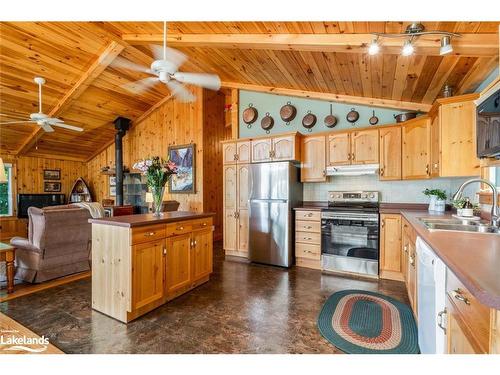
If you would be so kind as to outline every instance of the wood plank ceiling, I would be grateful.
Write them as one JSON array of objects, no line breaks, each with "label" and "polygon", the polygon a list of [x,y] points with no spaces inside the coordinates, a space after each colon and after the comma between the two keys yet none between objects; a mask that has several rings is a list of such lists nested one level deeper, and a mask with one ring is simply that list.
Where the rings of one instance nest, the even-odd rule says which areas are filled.
[{"label": "wood plank ceiling", "polygon": [[[481,36],[472,48],[465,44],[462,49],[465,53],[441,56],[424,49],[412,56],[406,57],[392,51],[373,56],[367,55],[365,43],[357,46],[345,45],[341,49],[293,46],[286,44],[265,46],[239,42],[222,44],[208,41],[210,36],[246,38],[251,41],[260,35],[291,34],[313,35],[343,34],[355,41],[356,34],[367,34],[371,32],[402,33],[409,22],[171,22],[168,31],[170,44],[190,57],[180,70],[218,73],[223,82],[268,86],[300,90],[431,104],[440,94],[445,84],[451,85],[457,94],[473,92],[498,64],[498,46],[493,53],[476,48],[491,45],[491,39],[498,41],[498,22],[424,22],[427,30],[443,30]],[[0,129],[0,152],[14,154],[20,151],[24,154],[42,156],[51,155],[85,160],[112,138],[114,133],[112,122],[118,115],[136,120],[156,103],[169,95],[168,89],[161,84],[142,94],[133,94],[120,86],[148,76],[143,73],[128,70],[111,61],[102,67],[94,78],[91,69],[101,62],[103,52],[113,42],[121,46],[119,58],[149,67],[153,59],[147,42],[137,40],[155,40],[154,36],[162,33],[162,24],[157,22],[1,22],[0,27],[0,121],[23,119],[38,110],[37,89],[32,77],[39,75],[48,80],[43,89],[43,108],[45,113],[62,106],[57,115],[68,123],[83,127],[86,131],[78,133],[58,128],[54,133],[39,132],[37,124],[3,125]],[[76,97],[68,98],[68,93],[84,80],[85,84]],[[182,35],[199,40],[195,44],[182,41]]]}]

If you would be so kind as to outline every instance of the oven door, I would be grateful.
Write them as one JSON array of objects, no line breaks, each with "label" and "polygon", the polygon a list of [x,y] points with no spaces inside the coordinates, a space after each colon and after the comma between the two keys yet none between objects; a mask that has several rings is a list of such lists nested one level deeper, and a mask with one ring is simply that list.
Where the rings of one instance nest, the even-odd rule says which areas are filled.
[{"label": "oven door", "polygon": [[379,217],[378,213],[342,212],[323,214],[321,230],[323,269],[328,270],[373,275],[378,275],[379,243]]}]

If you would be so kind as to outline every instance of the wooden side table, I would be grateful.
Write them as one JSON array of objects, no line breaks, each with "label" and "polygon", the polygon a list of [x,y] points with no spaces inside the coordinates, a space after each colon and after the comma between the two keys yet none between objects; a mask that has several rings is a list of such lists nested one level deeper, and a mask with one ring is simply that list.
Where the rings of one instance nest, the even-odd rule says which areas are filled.
[{"label": "wooden side table", "polygon": [[12,293],[14,289],[14,268],[15,252],[15,248],[8,244],[0,242],[0,261],[6,261],[7,287],[7,293]]}]

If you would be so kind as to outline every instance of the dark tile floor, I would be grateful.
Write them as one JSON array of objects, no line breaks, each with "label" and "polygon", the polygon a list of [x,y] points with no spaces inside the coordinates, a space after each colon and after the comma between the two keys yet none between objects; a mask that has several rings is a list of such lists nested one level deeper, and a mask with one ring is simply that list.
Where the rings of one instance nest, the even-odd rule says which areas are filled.
[{"label": "dark tile floor", "polygon": [[91,309],[91,279],[75,282],[0,304],[0,311],[11,317],[38,334],[47,336],[51,343],[68,353],[336,353],[340,352],[320,335],[316,323],[317,316],[325,300],[335,291],[350,289],[377,291],[408,303],[404,284],[399,282],[358,280],[321,274],[319,271],[295,268],[288,270],[262,265],[255,265],[225,260],[219,243],[215,245],[214,272],[209,282],[165,305],[126,325]]}]

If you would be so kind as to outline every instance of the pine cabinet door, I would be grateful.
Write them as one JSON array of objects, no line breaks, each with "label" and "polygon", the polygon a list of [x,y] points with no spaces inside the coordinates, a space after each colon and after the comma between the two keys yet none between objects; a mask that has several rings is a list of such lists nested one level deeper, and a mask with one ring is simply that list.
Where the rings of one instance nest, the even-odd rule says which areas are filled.
[{"label": "pine cabinet door", "polygon": [[237,250],[237,224],[236,211],[232,209],[224,209],[224,221],[223,228],[224,226],[223,235],[223,244],[224,250],[228,250],[232,251]]},{"label": "pine cabinet door", "polygon": [[379,153],[378,130],[366,130],[364,131],[354,131],[351,135],[351,164],[375,164],[379,162]]},{"label": "pine cabinet door", "polygon": [[236,143],[224,143],[223,146],[223,163],[224,165],[229,164],[235,164],[237,159],[237,154]]},{"label": "pine cabinet door", "polygon": [[301,182],[319,182],[326,181],[326,136],[309,136],[304,138],[301,146],[302,148],[301,153],[302,157],[301,176]]},{"label": "pine cabinet door", "polygon": [[402,167],[403,179],[425,179],[430,178],[430,155],[431,151],[430,128],[430,120],[426,115],[421,119],[413,120],[408,124],[402,125],[402,139],[403,143],[402,150]]},{"label": "pine cabinet door", "polygon": [[398,214],[381,214],[381,221],[380,252],[380,278],[403,281],[401,250],[401,216]]},{"label": "pine cabinet door", "polygon": [[448,296],[446,299],[447,323],[447,330],[446,334],[447,340],[447,354],[483,354],[480,352],[476,351],[466,335],[460,326],[458,320],[456,319],[460,319],[457,316],[459,313],[455,307],[453,302],[450,301]]},{"label": "pine cabinet door", "polygon": [[135,245],[132,248],[132,303],[133,309],[138,309],[143,306],[163,298],[164,294],[164,272],[165,268],[164,261],[165,240],[158,241],[148,242]]},{"label": "pine cabinet door", "polygon": [[223,179],[224,201],[224,209],[231,209],[234,211],[236,210],[237,200],[237,165],[231,165],[223,167]]},{"label": "pine cabinet door", "polygon": [[249,230],[249,220],[248,209],[240,209],[238,213],[238,251],[243,252],[248,252]]},{"label": "pine cabinet door", "polygon": [[167,294],[173,294],[178,290],[189,285],[191,282],[191,232],[184,235],[175,236],[167,238],[166,257],[166,288]]},{"label": "pine cabinet door", "polygon": [[416,269],[417,261],[417,256],[415,246],[415,244],[410,241],[408,245],[408,267],[407,274],[408,280],[407,284],[408,294],[411,306],[415,316],[417,316],[417,292],[416,287],[417,279],[416,281],[417,275]]},{"label": "pine cabinet door", "polygon": [[350,133],[342,133],[340,134],[333,134],[328,137],[328,165],[349,165],[351,161],[350,152]]},{"label": "pine cabinet door", "polygon": [[249,163],[251,162],[250,153],[251,155],[250,145],[250,141],[247,141],[243,142],[239,142],[236,144],[236,148],[237,162],[240,163]]},{"label": "pine cabinet door", "polygon": [[272,140],[272,159],[275,161],[296,160],[295,149],[295,136],[291,135],[293,136],[275,137]]},{"label": "pine cabinet door", "polygon": [[271,161],[272,153],[271,155],[271,150],[272,142],[270,137],[265,139],[251,140],[251,156],[252,162],[264,162]]},{"label": "pine cabinet door", "polygon": [[248,209],[249,191],[249,165],[247,164],[245,165],[238,165],[237,172],[237,199],[238,209]]},{"label": "pine cabinet door", "polygon": [[431,177],[440,177],[440,120],[439,116],[435,116],[431,122],[431,153],[430,162],[431,164],[430,169],[430,173]]},{"label": "pine cabinet door", "polygon": [[402,162],[401,153],[402,149],[401,138],[401,129],[398,125],[398,127],[379,129],[379,152],[380,174],[380,180],[400,180],[402,172],[401,164]]},{"label": "pine cabinet door", "polygon": [[212,244],[213,240],[213,233],[211,229],[198,231],[193,232],[192,237],[193,244],[192,253],[192,265],[191,269],[192,271],[191,280],[194,282],[207,276],[212,272],[213,264]]}]

